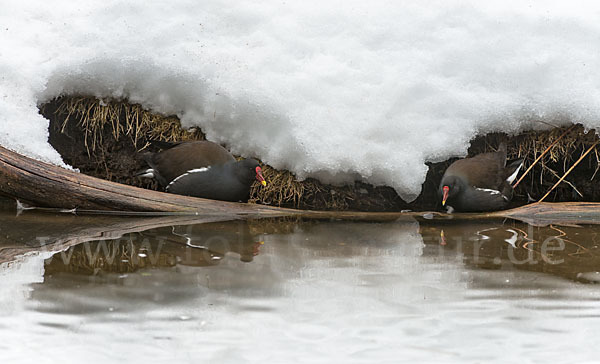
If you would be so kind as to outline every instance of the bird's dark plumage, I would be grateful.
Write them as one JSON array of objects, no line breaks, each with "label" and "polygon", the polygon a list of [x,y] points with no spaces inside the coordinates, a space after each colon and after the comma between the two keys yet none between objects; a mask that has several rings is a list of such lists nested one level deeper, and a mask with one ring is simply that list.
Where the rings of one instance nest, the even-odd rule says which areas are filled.
[{"label": "bird's dark plumage", "polygon": [[142,171],[138,175],[147,175],[156,179],[162,187],[166,187],[170,182],[179,176],[190,170],[205,167],[224,164],[235,160],[231,153],[221,146],[215,143],[208,141],[178,142],[172,143],[160,141],[150,141],[154,145],[164,150],[157,153],[146,153],[143,158],[151,169]]},{"label": "bird's dark plumage", "polygon": [[256,179],[256,167],[259,167],[259,163],[253,159],[245,159],[247,160],[229,162],[224,164],[189,171],[176,178],[165,187],[166,192],[190,196],[235,202],[240,201],[244,202],[248,200],[250,187]]},{"label": "bird's dark plumage", "polygon": [[439,187],[440,197],[447,196],[445,204],[459,211],[489,211],[502,209],[506,207],[513,197],[513,191],[511,184],[523,163],[522,159],[515,160],[507,165],[506,161],[507,151],[505,143],[501,143],[497,152],[484,153],[473,157],[459,160],[451,164],[445,172]]},{"label": "bird's dark plumage", "polygon": [[250,188],[254,181],[258,180],[265,184],[258,161],[251,159],[237,161],[226,149],[215,143],[206,141],[172,143],[160,142],[152,142],[164,150],[157,153],[147,153],[144,157],[150,168],[140,172],[137,176],[148,177],[153,177],[164,187],[166,192],[190,196],[235,202],[248,200]]}]

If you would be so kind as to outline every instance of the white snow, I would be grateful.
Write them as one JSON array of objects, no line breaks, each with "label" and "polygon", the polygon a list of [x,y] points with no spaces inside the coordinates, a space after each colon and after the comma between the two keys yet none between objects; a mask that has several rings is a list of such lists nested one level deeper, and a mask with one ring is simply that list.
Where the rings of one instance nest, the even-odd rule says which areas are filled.
[{"label": "white snow", "polygon": [[557,124],[580,122],[589,128],[600,126],[600,4],[592,1],[392,1],[320,0],[293,1],[215,0],[191,1],[24,1],[0,0],[0,144],[43,160],[63,165],[59,155],[47,144],[47,121],[38,114],[37,105],[63,94],[82,94],[129,99],[157,112],[179,115],[185,127],[200,126],[211,140],[226,144],[235,153],[259,158],[277,168],[289,168],[300,177],[315,176],[326,182],[348,182],[356,179],[393,186],[407,201],[419,194],[427,169],[425,163],[465,154],[474,135],[495,131],[516,132],[523,129],[545,127],[536,120]]}]

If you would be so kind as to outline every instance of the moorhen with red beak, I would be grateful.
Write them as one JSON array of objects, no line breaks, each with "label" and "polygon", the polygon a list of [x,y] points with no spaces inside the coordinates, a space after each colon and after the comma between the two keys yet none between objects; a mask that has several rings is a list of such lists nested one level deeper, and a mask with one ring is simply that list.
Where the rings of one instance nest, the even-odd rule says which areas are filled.
[{"label": "moorhen with red beak", "polygon": [[140,172],[136,176],[155,178],[166,192],[197,197],[235,202],[248,200],[250,188],[255,179],[266,187],[266,182],[262,174],[262,170],[258,162],[253,159],[249,159],[238,161],[223,147],[215,143],[207,141],[181,142],[175,143],[152,141],[152,144],[163,149],[160,153],[145,153],[144,158],[150,168]]},{"label": "moorhen with red beak", "polygon": [[511,185],[518,173],[523,163],[523,159],[514,160],[507,165],[506,161],[507,155],[507,148],[505,143],[501,143],[497,152],[484,153],[476,156],[455,161],[447,168],[440,183],[439,192],[443,205],[458,211],[464,211],[477,212],[499,210],[505,208],[513,197],[513,189]]}]

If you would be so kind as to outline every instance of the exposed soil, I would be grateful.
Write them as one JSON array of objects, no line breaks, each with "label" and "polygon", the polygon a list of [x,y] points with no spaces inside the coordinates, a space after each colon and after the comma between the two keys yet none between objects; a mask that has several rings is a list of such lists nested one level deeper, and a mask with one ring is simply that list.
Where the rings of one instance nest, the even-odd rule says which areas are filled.
[{"label": "exposed soil", "polygon": [[102,143],[93,148],[86,141],[85,133],[79,120],[73,118],[66,120],[66,114],[57,112],[59,103],[55,100],[45,105],[41,110],[44,116],[50,120],[49,131],[49,142],[60,154],[65,162],[85,174],[112,181],[144,188],[157,189],[158,185],[154,180],[132,177],[135,173],[146,166],[139,152],[144,146],[141,140],[136,143],[130,136],[123,136],[116,139],[109,128],[103,128],[101,137]]}]

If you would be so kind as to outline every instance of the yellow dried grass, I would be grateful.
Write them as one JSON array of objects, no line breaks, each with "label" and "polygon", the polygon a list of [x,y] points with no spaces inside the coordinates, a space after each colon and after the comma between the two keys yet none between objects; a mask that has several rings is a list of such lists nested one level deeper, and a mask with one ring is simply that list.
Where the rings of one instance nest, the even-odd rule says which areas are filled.
[{"label": "yellow dried grass", "polygon": [[144,149],[147,145],[147,140],[177,141],[182,140],[204,140],[204,134],[198,129],[186,130],[181,128],[179,119],[175,116],[165,116],[150,112],[139,105],[116,100],[105,101],[89,97],[63,97],[55,113],[66,115],[62,126],[63,132],[69,120],[76,120],[85,134],[85,143],[88,154],[94,152],[102,146],[104,129],[109,127],[112,135],[116,140],[124,136],[129,137],[135,148]]}]

